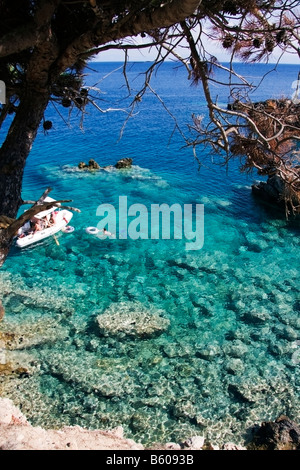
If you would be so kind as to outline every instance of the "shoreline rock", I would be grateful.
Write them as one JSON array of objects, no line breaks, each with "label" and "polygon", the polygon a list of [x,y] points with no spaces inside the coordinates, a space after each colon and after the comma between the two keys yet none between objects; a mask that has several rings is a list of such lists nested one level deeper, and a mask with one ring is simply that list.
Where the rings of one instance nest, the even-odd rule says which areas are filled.
[{"label": "shoreline rock", "polygon": [[64,427],[59,430],[46,430],[40,427],[35,427],[30,424],[22,413],[13,403],[9,398],[0,398],[0,450],[144,450],[144,446],[130,439],[124,438],[122,426],[109,431],[99,430],[89,430],[76,426],[68,426]]},{"label": "shoreline rock", "polygon": [[[253,195],[257,197],[264,202],[281,209],[283,212],[285,209],[285,205],[284,196],[290,192],[287,183],[281,179],[279,175],[276,174],[268,177],[267,181],[261,181],[257,183],[252,185],[252,191]],[[291,201],[294,207],[297,207],[299,203],[298,198],[290,196],[292,198]],[[288,201],[287,206],[292,206]]]},{"label": "shoreline rock", "polygon": [[279,205],[284,206],[283,202],[280,198],[283,190],[284,192],[284,182],[276,175],[273,176],[268,178],[267,181],[261,181],[253,185],[252,186],[252,191],[254,195],[267,202],[275,205]]},{"label": "shoreline rock", "polygon": [[[210,444],[206,442],[204,436],[192,436],[181,443],[169,442],[146,447],[142,444],[134,441],[125,437],[123,427],[119,426],[111,430],[90,430],[77,426],[65,426],[60,429],[45,429],[39,426],[32,426],[20,410],[14,404],[9,398],[0,398],[0,450],[104,450],[108,451],[115,450],[187,450],[191,451],[198,450],[220,450],[219,446]],[[230,443],[226,443],[222,446],[222,450],[247,450],[244,447]]]},{"label": "shoreline rock", "polygon": [[300,450],[300,427],[293,421],[285,415],[281,415],[273,422],[262,422],[261,426],[254,428],[252,440],[247,447],[248,450]]},{"label": "shoreline rock", "polygon": [[194,435],[178,443],[174,442],[160,443],[147,447],[143,445],[125,437],[123,427],[119,426],[111,430],[91,430],[76,426],[65,426],[60,429],[45,429],[39,426],[32,426],[19,408],[14,405],[13,401],[8,398],[0,398],[0,450],[123,450],[223,450],[300,450],[300,427],[293,421],[285,415],[281,415],[274,421],[262,422],[260,426],[256,425],[253,427],[251,441],[244,446],[229,442],[219,445],[211,444],[201,435]]}]

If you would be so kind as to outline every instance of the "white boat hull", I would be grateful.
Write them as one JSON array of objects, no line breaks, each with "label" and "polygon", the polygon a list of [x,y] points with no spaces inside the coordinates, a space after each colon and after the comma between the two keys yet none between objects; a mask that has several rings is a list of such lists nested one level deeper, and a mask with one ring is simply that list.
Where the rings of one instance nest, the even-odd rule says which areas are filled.
[{"label": "white boat hull", "polygon": [[16,245],[20,248],[25,247],[54,235],[68,225],[73,216],[72,212],[66,210],[62,210],[58,212],[54,225],[52,226],[36,232],[37,233],[27,235],[22,237],[19,237],[16,241]]}]

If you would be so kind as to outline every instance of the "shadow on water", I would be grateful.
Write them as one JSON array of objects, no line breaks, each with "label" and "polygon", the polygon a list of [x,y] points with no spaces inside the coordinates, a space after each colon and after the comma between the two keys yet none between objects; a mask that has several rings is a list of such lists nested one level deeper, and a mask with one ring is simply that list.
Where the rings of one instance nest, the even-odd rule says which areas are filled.
[{"label": "shadow on water", "polygon": [[275,223],[279,227],[294,231],[297,236],[299,234],[300,226],[300,217],[296,216],[290,215],[288,219],[286,218],[285,207],[276,205],[264,200],[253,193],[250,187],[242,186],[238,187],[234,187],[232,190],[231,196],[228,200],[232,203],[222,210],[238,219],[246,222],[250,221],[258,224],[267,222],[271,224]]},{"label": "shadow on water", "polygon": [[296,235],[300,235],[300,219],[299,215],[295,215],[289,214],[287,219],[284,205],[280,206],[264,200],[258,196],[252,193],[252,198],[255,204],[261,213],[263,215],[271,221],[282,221],[281,227],[293,231]]}]

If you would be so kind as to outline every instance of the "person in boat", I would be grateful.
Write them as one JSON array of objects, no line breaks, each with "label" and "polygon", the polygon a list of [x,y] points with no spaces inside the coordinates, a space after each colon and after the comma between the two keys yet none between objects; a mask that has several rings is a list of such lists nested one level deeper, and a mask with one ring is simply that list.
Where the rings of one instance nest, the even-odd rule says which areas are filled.
[{"label": "person in boat", "polygon": [[35,234],[37,232],[42,230],[48,226],[46,218],[44,219],[39,219],[35,217],[34,216],[31,220],[26,222],[23,227],[19,229],[18,234],[18,238],[22,238],[26,236]]},{"label": "person in boat", "polygon": [[17,233],[18,238],[22,238],[28,235],[32,230],[32,225],[31,221],[27,221],[23,226],[23,227],[20,228]]},{"label": "person in boat", "polygon": [[56,222],[56,219],[58,215],[59,212],[58,211],[54,211],[52,213],[51,212],[50,221],[53,226]]},{"label": "person in boat", "polygon": [[55,223],[56,214],[57,213],[53,212],[51,214],[47,216],[47,226],[50,227],[54,225]]},{"label": "person in boat", "polygon": [[33,218],[34,225],[33,234],[37,233],[39,231],[43,230],[46,226],[46,220],[35,218]]}]

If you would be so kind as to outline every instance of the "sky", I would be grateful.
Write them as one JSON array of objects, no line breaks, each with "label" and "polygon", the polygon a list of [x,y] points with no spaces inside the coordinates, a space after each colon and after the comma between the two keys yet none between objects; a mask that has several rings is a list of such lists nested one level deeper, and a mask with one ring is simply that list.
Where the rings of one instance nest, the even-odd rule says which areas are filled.
[{"label": "sky", "polygon": [[[156,50],[142,49],[140,50],[130,50],[128,54],[129,54],[129,61],[135,62],[152,61],[156,58]],[[97,55],[93,60],[99,62],[124,62],[124,52],[120,50],[110,50]],[[219,62],[227,62],[230,60],[230,56],[216,41],[212,41],[206,40],[207,49],[211,54],[216,56]],[[281,58],[280,63],[299,64],[300,66],[300,57],[296,54],[286,54]],[[281,51],[275,49],[273,54],[270,57],[269,63],[276,63],[279,57]]]},{"label": "sky", "polygon": [[[231,58],[230,54],[225,50],[217,39],[215,40],[209,39],[205,34],[212,30],[209,22],[203,22],[203,34],[201,34],[201,39],[206,50],[217,58],[219,62],[229,62]],[[155,49],[151,50],[147,49],[143,49],[139,50],[131,50],[128,52],[129,56],[129,60],[135,62],[152,61],[156,58],[156,53]],[[103,52],[97,56],[94,60],[100,62],[124,62],[124,52],[120,50],[111,50]],[[300,59],[297,53],[287,53],[280,58],[280,63],[296,64],[300,64]],[[271,55],[269,59],[269,63],[277,63],[278,60],[282,53],[280,48],[276,47]],[[139,44],[149,42],[149,38],[144,39],[140,36],[135,38],[135,42]],[[298,7],[294,9],[294,14],[299,17],[299,12]],[[198,35],[200,30],[196,31],[195,35]],[[132,38],[131,41],[133,43]]]}]

